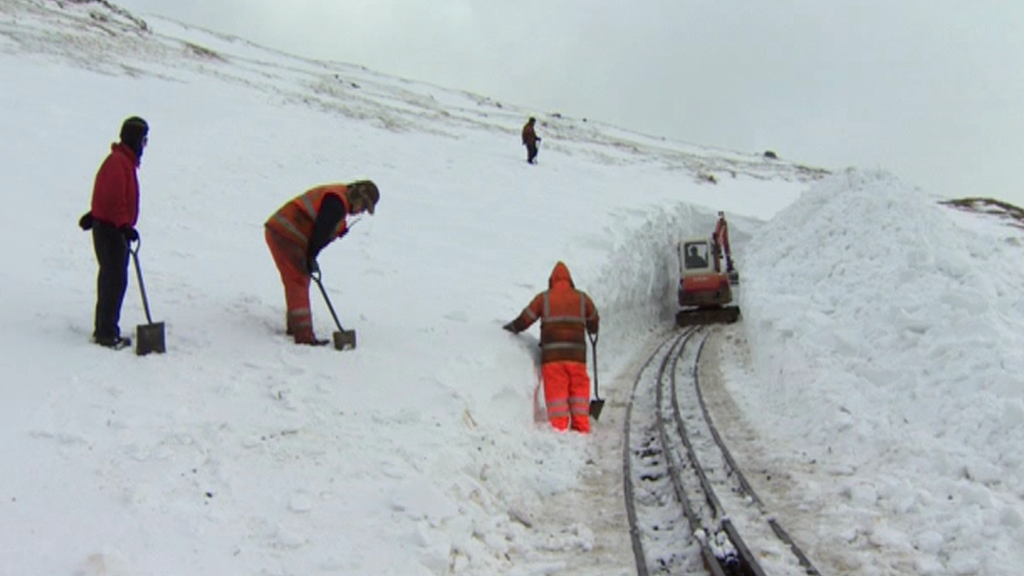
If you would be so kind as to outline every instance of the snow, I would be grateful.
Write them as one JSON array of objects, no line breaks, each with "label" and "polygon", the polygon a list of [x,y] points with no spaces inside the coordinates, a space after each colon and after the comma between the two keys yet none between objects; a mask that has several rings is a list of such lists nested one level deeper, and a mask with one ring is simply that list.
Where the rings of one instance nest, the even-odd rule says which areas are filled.
[{"label": "snow", "polygon": [[[0,574],[508,574],[631,574],[634,564],[621,511],[621,417],[637,362],[673,325],[678,239],[711,233],[716,210],[726,210],[741,277],[742,322],[722,329],[721,372],[741,416],[732,424],[754,432],[734,453],[769,507],[824,574],[1014,575],[1024,559],[1024,323],[1022,231],[991,215],[958,211],[885,171],[848,169],[834,172],[645,136],[591,121],[551,116],[455,91],[384,76],[353,66],[304,60],[158,18],[143,33],[122,13],[103,21],[87,15],[103,6],[15,0],[0,7],[0,184],[6,208],[0,216],[0,240],[4,245],[0,404]],[[124,117],[146,117],[152,129],[141,169],[141,259],[153,320],[166,322],[167,354],[139,357],[90,345],[96,269],[90,238],[75,226],[89,202],[93,177]],[[382,191],[379,209],[321,254],[322,277],[343,325],[359,332],[357,351],[296,347],[283,335],[284,292],[262,237],[262,224],[282,203],[315,184],[372,178]],[[499,328],[541,290],[557,260],[563,260],[603,315],[598,370],[606,410],[590,436],[555,432],[536,415],[535,336],[512,337]],[[540,165],[528,166],[517,132],[529,115],[539,116]],[[125,332],[146,321],[133,275],[121,318]],[[335,327],[315,288],[313,321],[323,337]]]}]

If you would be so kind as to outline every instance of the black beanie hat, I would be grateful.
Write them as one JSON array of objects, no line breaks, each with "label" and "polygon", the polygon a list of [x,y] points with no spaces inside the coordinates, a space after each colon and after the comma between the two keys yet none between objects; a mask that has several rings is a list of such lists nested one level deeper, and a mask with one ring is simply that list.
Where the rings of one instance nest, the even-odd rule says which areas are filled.
[{"label": "black beanie hat", "polygon": [[137,155],[141,156],[142,144],[142,140],[148,135],[148,125],[145,120],[137,116],[133,116],[125,120],[122,125],[120,133],[120,141],[136,152]]}]

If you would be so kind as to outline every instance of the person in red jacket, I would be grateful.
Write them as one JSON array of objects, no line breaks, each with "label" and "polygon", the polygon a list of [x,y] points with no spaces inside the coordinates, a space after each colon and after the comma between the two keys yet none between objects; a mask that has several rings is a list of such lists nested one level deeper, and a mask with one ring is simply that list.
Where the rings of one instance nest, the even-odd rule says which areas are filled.
[{"label": "person in red jacket", "polygon": [[550,275],[548,290],[537,294],[516,319],[504,325],[504,329],[516,334],[528,328],[539,319],[541,323],[541,361],[546,406],[550,425],[559,430],[572,429],[582,433],[590,433],[589,416],[590,382],[586,367],[587,350],[585,333],[597,335],[599,326],[599,315],[594,303],[587,294],[576,289],[567,266],[559,260]]},{"label": "person in red jacket", "polygon": [[538,151],[537,143],[542,139],[536,135],[535,128],[535,117],[530,117],[522,130],[522,142],[527,148],[527,159],[528,163],[535,164]]},{"label": "person in red jacket", "polygon": [[364,180],[345,184],[328,184],[315,187],[289,201],[265,222],[265,239],[283,282],[287,308],[286,331],[299,344],[322,345],[329,341],[316,338],[313,329],[309,292],[311,273],[320,271],[316,259],[319,253],[327,244],[346,235],[348,231],[346,216],[369,212],[372,216],[380,196],[378,188],[372,181]]},{"label": "person in red jacket", "polygon": [[132,339],[121,336],[119,325],[120,313],[127,286],[129,249],[129,243],[138,239],[136,227],[139,211],[139,190],[137,172],[144,149],[148,141],[148,124],[141,118],[132,116],[123,122],[120,132],[120,141],[111,145],[111,152],[101,165],[95,178],[90,211],[78,222],[83,229],[91,230],[95,253],[99,268],[97,283],[97,303],[95,309],[93,340],[96,344],[117,349],[130,346]]}]

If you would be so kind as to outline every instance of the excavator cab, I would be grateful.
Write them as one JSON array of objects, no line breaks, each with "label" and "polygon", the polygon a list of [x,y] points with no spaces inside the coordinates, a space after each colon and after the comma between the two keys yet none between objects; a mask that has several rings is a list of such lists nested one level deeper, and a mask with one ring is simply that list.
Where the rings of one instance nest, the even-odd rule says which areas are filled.
[{"label": "excavator cab", "polygon": [[735,322],[739,317],[739,308],[733,304],[733,291],[729,273],[721,272],[720,255],[711,239],[699,238],[682,240],[678,245],[678,251],[680,267],[680,278],[678,290],[678,302],[681,309],[676,315],[677,325],[684,326]]},{"label": "excavator cab", "polygon": [[709,243],[705,241],[694,241],[692,240],[681,243],[681,257],[685,264],[684,269],[690,272],[705,270],[710,270],[712,259],[712,252]]}]

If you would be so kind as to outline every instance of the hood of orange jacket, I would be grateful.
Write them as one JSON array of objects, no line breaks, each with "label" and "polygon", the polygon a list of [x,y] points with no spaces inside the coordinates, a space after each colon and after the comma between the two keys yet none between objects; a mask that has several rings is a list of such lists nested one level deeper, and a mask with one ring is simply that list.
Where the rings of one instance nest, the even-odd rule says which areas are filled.
[{"label": "hood of orange jacket", "polygon": [[570,273],[566,265],[559,260],[554,267],[549,278],[549,288],[554,288],[557,286],[562,286],[572,288],[574,288],[574,284]]}]

